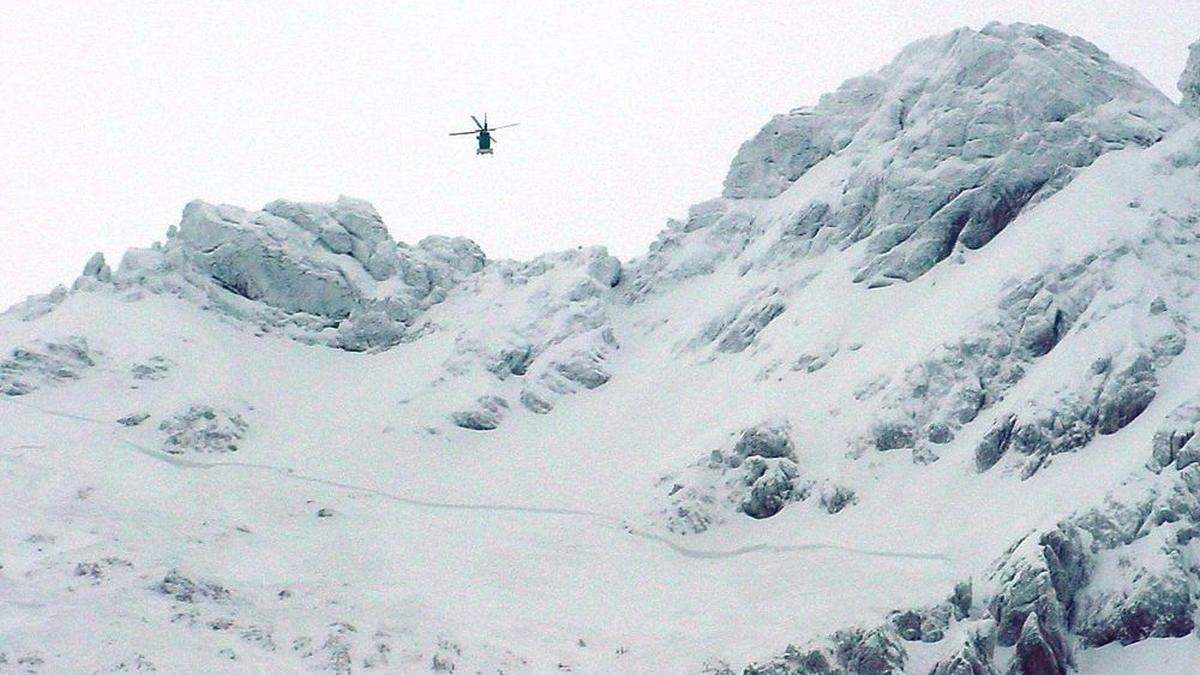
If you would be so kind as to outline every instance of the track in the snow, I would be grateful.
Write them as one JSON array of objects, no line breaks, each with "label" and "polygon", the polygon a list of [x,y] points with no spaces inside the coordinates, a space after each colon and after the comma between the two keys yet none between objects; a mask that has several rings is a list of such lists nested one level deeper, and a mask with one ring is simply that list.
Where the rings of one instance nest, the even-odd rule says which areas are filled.
[{"label": "track in the snow", "polygon": [[[276,474],[284,478],[374,496],[410,506],[429,509],[567,516],[589,518],[621,529],[633,536],[661,544],[686,557],[697,559],[727,559],[755,553],[781,553],[819,551],[838,551],[857,555],[897,559],[933,561],[949,565],[954,562],[945,554],[881,550],[823,543],[793,544],[756,544],[723,550],[700,549],[684,546],[666,536],[633,527],[618,517],[590,510],[503,504],[446,502],[423,500],[395,494],[373,488],[297,473],[290,468],[264,464],[225,461],[201,462],[181,458],[145,447],[119,435],[113,430],[113,437],[135,452],[142,455],[178,468],[206,470],[226,468],[252,469]],[[109,427],[111,422],[66,412],[45,409],[23,402],[9,399],[6,401],[44,414]]]}]

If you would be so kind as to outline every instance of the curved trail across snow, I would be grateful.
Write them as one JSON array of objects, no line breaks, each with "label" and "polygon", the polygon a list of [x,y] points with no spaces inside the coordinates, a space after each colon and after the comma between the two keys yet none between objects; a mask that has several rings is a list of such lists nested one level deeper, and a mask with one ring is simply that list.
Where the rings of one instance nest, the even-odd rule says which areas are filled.
[{"label": "curved trail across snow", "polygon": [[[865,556],[899,559],[931,561],[951,565],[953,560],[945,554],[881,550],[824,543],[790,544],[753,544],[725,550],[700,549],[684,546],[666,536],[633,527],[619,517],[591,510],[490,503],[443,502],[412,498],[369,487],[298,473],[290,468],[258,463],[226,461],[200,462],[177,457],[145,447],[119,435],[114,429],[112,436],[136,453],[181,469],[209,470],[227,468],[249,469],[272,473],[287,479],[370,495],[418,508],[458,511],[475,511],[499,513],[523,513],[539,515],[554,515],[587,518],[622,529],[632,536],[658,543],[685,557],[697,559],[727,559],[755,553],[785,553],[829,550]],[[112,422],[71,413],[45,409],[24,402],[7,399],[7,402],[44,414],[108,427]]]}]

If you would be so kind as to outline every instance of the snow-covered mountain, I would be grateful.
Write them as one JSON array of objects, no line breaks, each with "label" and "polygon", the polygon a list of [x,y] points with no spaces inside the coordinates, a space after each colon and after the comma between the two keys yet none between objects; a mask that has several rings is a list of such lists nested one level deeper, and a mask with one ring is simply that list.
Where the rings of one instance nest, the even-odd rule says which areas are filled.
[{"label": "snow-covered mountain", "polygon": [[159,244],[127,252],[115,271],[97,254],[76,282],[0,314],[0,490],[8,503],[0,534],[0,672],[316,672],[911,673],[1200,673],[1200,351],[1194,345],[1200,325],[1200,48],[1180,80],[1181,106],[1088,42],[1041,26],[996,24],[919,41],[878,71],[850,80],[816,104],[775,117],[734,158],[722,197],[696,205],[637,259],[622,263],[598,247],[547,254],[530,261],[491,260],[470,240],[434,236],[413,246],[394,241],[369,203],[344,197],[329,205],[276,201],[257,211],[193,201]]}]

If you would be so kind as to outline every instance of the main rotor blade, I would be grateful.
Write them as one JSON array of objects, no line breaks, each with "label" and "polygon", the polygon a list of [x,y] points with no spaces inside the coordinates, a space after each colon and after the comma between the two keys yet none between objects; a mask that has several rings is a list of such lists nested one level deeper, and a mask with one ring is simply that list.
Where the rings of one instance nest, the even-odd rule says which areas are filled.
[{"label": "main rotor blade", "polygon": [[453,132],[449,134],[450,136],[463,135],[475,135],[479,133],[478,131],[466,131],[462,132]]},{"label": "main rotor blade", "polygon": [[488,128],[488,121],[487,114],[485,111],[484,120],[484,125],[483,127],[486,131]]},{"label": "main rotor blade", "polygon": [[514,127],[519,125],[519,123],[515,123],[511,124],[495,127],[489,130],[492,131],[505,128]]},{"label": "main rotor blade", "polygon": [[477,118],[472,114],[471,117],[479,129],[484,129],[485,125],[481,124]]}]

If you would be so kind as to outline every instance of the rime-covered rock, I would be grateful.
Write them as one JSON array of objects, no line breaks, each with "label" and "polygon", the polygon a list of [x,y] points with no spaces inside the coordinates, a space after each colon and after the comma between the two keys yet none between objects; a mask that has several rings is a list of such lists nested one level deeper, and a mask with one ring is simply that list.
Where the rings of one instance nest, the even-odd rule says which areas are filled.
[{"label": "rime-covered rock", "polygon": [[779,195],[818,164],[845,160],[834,169],[841,190],[800,210],[784,250],[804,252],[815,246],[871,240],[857,279],[873,286],[917,278],[959,247],[981,248],[1029,204],[1050,196],[1103,152],[1128,146],[1148,146],[1183,121],[1173,104],[1135,72],[1115,62],[1094,45],[1043,26],[993,23],[978,31],[964,29],[909,45],[894,61],[878,71],[849,80],[815,105],[777,116],[739,150],[725,181],[725,198],[770,198]]},{"label": "rime-covered rock", "polygon": [[888,629],[880,627],[872,629],[855,628],[838,631],[827,638],[802,648],[789,645],[783,653],[762,664],[750,664],[744,671],[746,675],[887,675],[903,673],[907,659],[907,653],[898,637]]},{"label": "rime-covered rock", "polygon": [[1200,444],[1192,443],[1200,423],[1200,403],[1186,402],[1178,406],[1169,413],[1152,438],[1151,457],[1148,463],[1150,469],[1157,472],[1178,462],[1176,469],[1181,469],[1200,460]]},{"label": "rime-covered rock", "polygon": [[1182,350],[1185,343],[1180,332],[1168,321],[1162,321],[1159,327],[1163,332],[1151,332],[1113,353],[1101,354],[1073,384],[1065,385],[1055,393],[1039,397],[998,418],[975,448],[976,469],[983,472],[995,465],[1006,452],[1019,456],[1021,478],[1028,478],[1050,462],[1053,456],[1083,448],[1098,435],[1111,435],[1121,430],[1140,415],[1155,398],[1158,388],[1157,370],[1169,364]]},{"label": "rime-covered rock", "polygon": [[1060,636],[1045,630],[1036,613],[1031,613],[1026,618],[1015,644],[1016,652],[1009,670],[1009,675],[1065,675],[1073,669]]},{"label": "rime-covered rock", "polygon": [[1196,564],[1188,549],[1172,541],[1163,541],[1160,533],[1104,552],[1099,556],[1096,580],[1079,594],[1076,613],[1075,630],[1089,646],[1099,646],[1116,641],[1127,645],[1152,637],[1181,637],[1190,634],[1195,628],[1194,614],[1197,608],[1197,584],[1188,570]]},{"label": "rime-covered rock", "polygon": [[806,500],[813,490],[813,481],[801,476],[790,424],[785,420],[766,420],[734,434],[730,443],[725,447],[713,450],[708,456],[682,471],[659,478],[659,485],[666,488],[669,505],[661,514],[668,529],[680,533],[699,533],[725,521],[731,514],[740,512],[757,520],[777,515],[788,503]]},{"label": "rime-covered rock", "polygon": [[172,569],[152,588],[157,592],[170,597],[177,601],[190,604],[202,601],[227,602],[232,598],[232,594],[226,587],[214,582],[202,580],[198,581],[186,576],[176,569]]},{"label": "rime-covered rock", "polygon": [[0,395],[17,396],[27,394],[46,384],[60,383],[79,379],[83,372],[95,366],[99,355],[89,347],[87,340],[81,337],[74,336],[61,341],[38,342],[28,346],[15,348],[9,356],[0,361]]},{"label": "rime-covered rock", "polygon": [[[1045,270],[1026,279],[1011,281],[989,315],[973,329],[956,340],[945,343],[905,370],[900,380],[884,389],[879,399],[879,415],[861,439],[859,445],[881,451],[916,448],[953,441],[959,430],[1004,397],[1025,375],[1030,365],[1050,352],[1063,339],[1090,305],[1100,283],[1100,266],[1089,274],[1083,262]],[[1000,417],[977,450],[977,464],[982,471],[995,464],[1007,449],[1013,425],[1006,415]]]},{"label": "rime-covered rock", "polygon": [[194,201],[186,206],[179,226],[171,231],[164,246],[128,252],[113,279],[120,285],[136,284],[153,290],[197,297],[238,318],[266,324],[291,326],[307,339],[354,351],[389,347],[399,342],[420,314],[445,299],[447,292],[467,277],[482,270],[486,260],[476,244],[462,238],[428,237],[413,247],[392,240],[375,209],[366,201],[343,197],[331,204],[274,201],[256,213],[238,207]]},{"label": "rime-covered rock", "polygon": [[997,640],[999,645],[1007,647],[1016,644],[1027,629],[1029,616],[1038,615],[1038,631],[1053,643],[1055,652],[1070,660],[1066,639],[1067,621],[1073,609],[1075,593],[1085,584],[1089,570],[1089,560],[1084,551],[1078,530],[1070,526],[1062,526],[1039,535],[1029,535],[1013,546],[998,563],[988,579],[996,588],[988,604],[990,613],[997,623]]},{"label": "rime-covered rock", "polygon": [[1200,116],[1200,40],[1190,46],[1189,58],[1178,82],[1178,87],[1182,95],[1181,105],[1193,115]]},{"label": "rime-covered rock", "polygon": [[454,424],[462,428],[477,431],[489,431],[497,428],[509,409],[509,405],[506,400],[497,396],[481,396],[475,403],[473,407],[453,413],[451,417]]},{"label": "rime-covered rock", "polygon": [[97,252],[87,261],[82,272],[82,276],[92,278],[101,282],[111,282],[112,272],[105,260],[104,256],[101,252]]},{"label": "rime-covered rock", "polygon": [[240,442],[248,431],[249,425],[240,414],[206,405],[194,405],[163,420],[158,427],[164,436],[163,449],[166,453],[181,454],[186,452],[207,453],[219,453],[234,452],[238,450]]},{"label": "rime-covered rock", "polygon": [[936,663],[928,675],[998,675],[993,661],[995,646],[994,626],[987,622],[983,622],[985,625],[967,632],[958,651]]},{"label": "rime-covered rock", "polygon": [[733,353],[741,352],[753,344],[758,334],[785,311],[786,307],[780,299],[779,289],[764,289],[743,302],[731,306],[708,322],[690,344],[693,349],[711,343],[717,351]]}]

